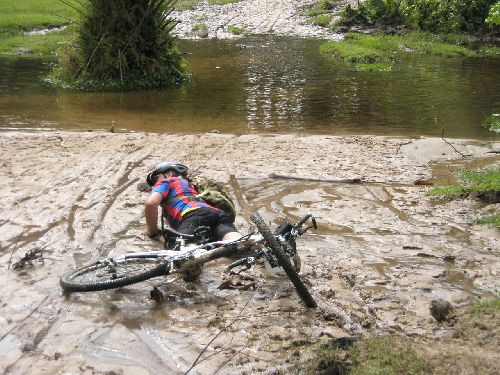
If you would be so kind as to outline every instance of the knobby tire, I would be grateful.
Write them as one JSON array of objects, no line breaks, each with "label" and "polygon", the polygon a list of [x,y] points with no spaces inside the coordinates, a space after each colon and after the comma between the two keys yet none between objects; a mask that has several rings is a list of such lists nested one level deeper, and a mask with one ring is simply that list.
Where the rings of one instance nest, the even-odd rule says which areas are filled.
[{"label": "knobby tire", "polygon": [[252,213],[251,219],[257,227],[258,230],[263,237],[267,245],[272,251],[274,255],[294,286],[298,294],[308,308],[312,308],[317,307],[317,305],[309,291],[300,278],[297,272],[291,263],[288,256],[284,252],[278,241],[262,218],[258,213]]},{"label": "knobby tire", "polygon": [[60,280],[60,285],[65,292],[88,292],[112,289],[141,282],[155,277],[168,274],[166,263],[151,262],[151,260],[140,258],[132,258],[126,260],[125,264],[115,265],[116,269],[119,270],[119,275],[114,275],[107,270],[107,264],[103,261],[98,261],[89,265],[81,267],[63,276]]}]

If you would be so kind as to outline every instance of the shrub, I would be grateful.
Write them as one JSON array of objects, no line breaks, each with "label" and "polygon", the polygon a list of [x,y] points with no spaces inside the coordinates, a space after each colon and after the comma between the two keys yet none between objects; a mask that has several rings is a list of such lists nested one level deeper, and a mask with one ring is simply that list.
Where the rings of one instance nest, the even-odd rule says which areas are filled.
[{"label": "shrub", "polygon": [[240,35],[244,33],[245,31],[246,30],[242,27],[240,27],[235,25],[231,25],[228,27],[228,31],[233,34],[236,35]]},{"label": "shrub", "polygon": [[484,21],[491,27],[496,26],[500,26],[500,1],[499,1],[493,5],[490,9],[487,19]]},{"label": "shrub", "polygon": [[484,127],[493,132],[495,132],[500,133],[500,114],[490,114],[484,121],[482,125]]},{"label": "shrub", "polygon": [[169,17],[176,0],[80,0],[82,5],[78,10],[81,17],[75,38],[67,42],[59,54],[59,66],[52,72],[51,81],[58,84],[75,88],[98,89],[127,89],[161,87],[179,83],[187,77],[184,71],[184,63],[170,33],[176,23]]},{"label": "shrub", "polygon": [[198,23],[194,25],[192,29],[193,33],[200,38],[207,38],[209,34],[208,28],[206,24],[202,23]]},{"label": "shrub", "polygon": [[367,0],[354,9],[348,5],[341,15],[341,23],[359,23],[372,24],[376,22],[382,22],[388,24],[402,24],[426,31],[446,33],[469,32],[480,32],[485,31],[486,21],[490,26],[498,24],[500,16],[500,6],[497,0]]}]

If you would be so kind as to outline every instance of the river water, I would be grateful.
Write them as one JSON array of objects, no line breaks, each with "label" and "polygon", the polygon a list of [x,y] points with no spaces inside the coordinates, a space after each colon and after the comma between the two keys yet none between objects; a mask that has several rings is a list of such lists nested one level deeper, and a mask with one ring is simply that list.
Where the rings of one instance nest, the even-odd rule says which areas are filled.
[{"label": "river water", "polygon": [[237,40],[181,41],[180,45],[193,78],[182,87],[160,90],[118,93],[86,93],[55,89],[43,83],[43,78],[48,72],[52,61],[25,57],[0,59],[0,129],[55,129],[86,130],[109,129],[113,124],[118,131],[185,132],[219,131],[237,133],[268,132],[294,132],[322,134],[366,134],[416,136],[441,136],[443,129],[445,137],[488,138],[493,136],[479,125],[487,115],[500,112],[500,59],[445,58],[411,55],[395,66],[392,72],[356,72],[347,64],[333,63],[320,54],[318,40],[267,36],[255,36]]}]

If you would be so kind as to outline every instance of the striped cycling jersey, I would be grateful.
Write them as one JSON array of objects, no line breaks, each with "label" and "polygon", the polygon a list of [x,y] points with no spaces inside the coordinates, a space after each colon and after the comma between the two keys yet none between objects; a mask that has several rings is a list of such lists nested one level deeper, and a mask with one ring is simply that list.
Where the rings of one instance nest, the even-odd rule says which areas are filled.
[{"label": "striped cycling jersey", "polygon": [[176,229],[179,225],[184,214],[202,207],[209,207],[215,209],[211,206],[202,202],[193,200],[192,197],[198,193],[187,180],[181,177],[171,177],[158,182],[153,186],[152,191],[162,194],[163,198],[162,202],[163,214],[172,228]]}]

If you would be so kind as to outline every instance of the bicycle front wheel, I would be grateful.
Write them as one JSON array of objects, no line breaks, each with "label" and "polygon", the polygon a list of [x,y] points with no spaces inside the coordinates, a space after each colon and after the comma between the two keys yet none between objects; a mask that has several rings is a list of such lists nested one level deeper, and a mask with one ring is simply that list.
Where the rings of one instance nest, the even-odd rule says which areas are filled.
[{"label": "bicycle front wheel", "polygon": [[98,291],[116,288],[141,282],[156,277],[168,274],[167,265],[147,258],[130,258],[121,263],[117,264],[111,259],[101,260],[86,266],[77,269],[61,277],[60,282],[62,289],[66,292],[85,292]]},{"label": "bicycle front wheel", "polygon": [[263,237],[267,246],[269,247],[274,255],[277,259],[279,264],[284,270],[287,275],[294,286],[298,294],[307,307],[313,308],[318,306],[317,305],[307,288],[300,278],[297,272],[291,263],[289,257],[286,255],[278,241],[262,218],[258,213],[252,213],[251,219],[257,227],[258,230]]}]

